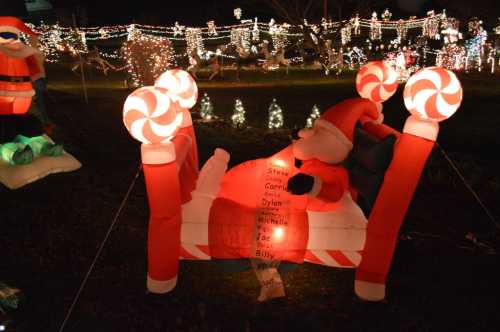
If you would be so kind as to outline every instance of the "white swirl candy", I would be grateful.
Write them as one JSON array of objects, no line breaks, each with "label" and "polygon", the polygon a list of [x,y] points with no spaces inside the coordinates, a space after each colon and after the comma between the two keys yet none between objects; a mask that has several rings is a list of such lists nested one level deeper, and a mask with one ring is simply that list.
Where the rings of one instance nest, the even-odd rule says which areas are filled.
[{"label": "white swirl candy", "polygon": [[170,140],[177,132],[182,122],[182,114],[177,103],[173,102],[171,96],[162,88],[148,86],[137,89],[128,96],[125,102],[123,110],[123,120],[127,129],[134,138],[144,143],[151,144],[164,143]]},{"label": "white swirl candy", "polygon": [[412,75],[406,84],[403,94],[405,105],[409,112],[423,119],[427,119],[437,122],[444,120],[452,116],[458,109],[462,101],[463,93],[460,82],[454,73],[442,67],[430,67],[423,69]]},{"label": "white swirl candy", "polygon": [[198,96],[198,89],[195,81],[188,72],[180,69],[173,69],[165,72],[156,80],[155,85],[156,87],[160,87],[166,89],[168,94],[169,94],[174,102],[178,102],[181,107],[184,108],[190,109],[196,104]]}]

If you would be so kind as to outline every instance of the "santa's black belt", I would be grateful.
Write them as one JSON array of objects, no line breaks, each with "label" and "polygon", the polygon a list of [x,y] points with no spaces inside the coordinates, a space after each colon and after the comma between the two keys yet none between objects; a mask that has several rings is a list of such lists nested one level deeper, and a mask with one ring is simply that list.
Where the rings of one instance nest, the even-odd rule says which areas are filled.
[{"label": "santa's black belt", "polygon": [[14,76],[0,75],[0,81],[4,81],[14,83],[31,82],[31,78],[28,76]]}]

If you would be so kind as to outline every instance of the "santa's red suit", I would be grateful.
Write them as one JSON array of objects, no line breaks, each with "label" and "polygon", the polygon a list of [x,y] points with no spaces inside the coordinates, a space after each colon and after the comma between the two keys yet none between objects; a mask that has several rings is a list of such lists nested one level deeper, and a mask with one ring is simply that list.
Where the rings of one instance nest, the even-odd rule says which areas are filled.
[{"label": "santa's red suit", "polygon": [[[316,123],[313,129],[302,130],[299,134],[300,138],[291,145],[269,158],[253,160],[241,164],[228,171],[223,177],[220,190],[210,210],[209,239],[211,257],[222,258],[252,257],[252,246],[257,212],[261,207],[258,202],[266,198],[262,189],[267,185],[266,174],[269,162],[278,159],[284,164],[288,179],[292,179],[300,173],[311,176],[313,180],[312,187],[305,194],[295,195],[288,193],[282,193],[282,200],[291,202],[289,209],[286,213],[289,219],[287,245],[279,256],[286,260],[299,263],[303,262],[309,239],[308,211],[315,211],[315,218],[321,218],[321,212],[327,213],[332,225],[336,222],[335,212],[340,210],[338,219],[351,218],[339,215],[347,210],[339,207],[339,201],[347,195],[350,202],[348,172],[338,164],[345,159],[352,148],[354,126],[362,115],[367,115],[374,120],[378,118],[379,113],[375,104],[368,100],[357,98],[342,102],[326,111]],[[293,165],[296,158],[302,160],[302,164],[298,169]],[[286,185],[281,189],[286,190]]]},{"label": "santa's red suit", "polygon": [[0,36],[0,115],[17,114],[21,114],[26,113],[31,103],[31,99],[35,93],[32,86],[31,80],[31,76],[39,70],[33,56],[38,50],[26,45],[17,39],[22,32],[32,36],[36,34],[30,29],[20,20],[14,17],[0,17],[0,33],[8,33],[16,38],[4,38]]},{"label": "santa's red suit", "polygon": [[[272,259],[301,263],[305,260],[317,263],[308,253],[321,251],[344,250],[358,256],[357,251],[364,249],[366,220],[361,210],[350,197],[347,172],[340,165],[352,148],[354,126],[363,114],[374,120],[380,115],[375,104],[365,99],[357,98],[342,102],[325,112],[312,129],[303,130],[299,133],[300,139],[271,157],[247,161],[225,172],[229,157],[226,152],[216,152],[207,162],[201,171],[190,201],[180,207],[181,200],[177,173],[174,166],[172,176],[148,174],[158,167],[144,165],[151,210],[148,251],[148,290],[157,293],[166,293],[175,287],[178,269],[178,257],[193,259],[257,257],[256,235],[258,223],[267,218],[267,227],[273,229],[282,228],[283,239],[271,254],[276,254]],[[288,184],[297,177],[307,177],[311,187],[303,194],[292,194]],[[302,160],[300,168],[295,167],[296,159]],[[163,197],[169,197],[168,204]]]},{"label": "santa's red suit", "polygon": [[330,202],[330,203],[339,201],[342,197],[349,189],[349,179],[348,174],[345,168],[340,166],[332,165],[322,162],[316,159],[312,159],[310,160],[304,161],[298,172],[312,176],[318,179],[319,178],[321,182],[321,187],[317,189],[317,193],[313,191],[313,197],[309,197],[308,203],[308,207],[313,208],[326,203]]}]

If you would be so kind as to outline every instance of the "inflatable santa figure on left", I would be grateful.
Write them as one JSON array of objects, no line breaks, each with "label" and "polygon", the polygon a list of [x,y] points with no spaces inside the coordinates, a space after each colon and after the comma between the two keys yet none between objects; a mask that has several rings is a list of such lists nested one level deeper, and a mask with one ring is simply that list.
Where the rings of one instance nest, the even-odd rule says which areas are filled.
[{"label": "inflatable santa figure on left", "polygon": [[35,119],[26,115],[31,103],[34,92],[30,78],[40,70],[33,57],[38,50],[26,45],[19,40],[20,33],[24,33],[31,37],[37,35],[20,20],[14,17],[0,17],[0,124],[2,128],[2,133],[0,139],[0,153],[3,160],[13,165],[30,163],[36,155],[58,156],[62,154],[62,147],[51,143],[42,137],[32,137],[39,136],[43,133],[39,128],[40,126]]},{"label": "inflatable santa figure on left", "polygon": [[[20,20],[15,17],[0,16],[0,181],[13,189],[40,178],[50,173],[75,170],[82,165],[69,155],[65,155],[61,145],[55,144],[44,133],[40,122],[34,117],[27,114],[35,94],[30,77],[36,77],[40,69],[35,57],[40,51],[21,42],[20,37],[22,33],[30,37],[36,38],[36,34]],[[43,160],[33,167],[20,169],[19,171],[13,170],[12,166],[32,164],[36,157],[62,157],[48,162]]]}]

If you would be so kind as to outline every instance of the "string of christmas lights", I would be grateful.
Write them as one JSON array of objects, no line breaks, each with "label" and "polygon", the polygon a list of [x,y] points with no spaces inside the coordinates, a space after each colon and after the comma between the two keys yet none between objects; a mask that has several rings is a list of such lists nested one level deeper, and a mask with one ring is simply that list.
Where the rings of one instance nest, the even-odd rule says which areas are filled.
[{"label": "string of christmas lights", "polygon": [[[289,45],[292,40],[297,41],[304,37],[304,26],[308,26],[314,31],[320,31],[319,25],[309,24],[305,21],[303,25],[278,24],[272,18],[269,23],[259,22],[256,17],[253,21],[244,19],[238,24],[217,26],[213,20],[208,21],[206,27],[186,27],[177,22],[172,26],[160,26],[136,24],[87,27],[63,27],[57,24],[49,25],[42,22],[39,26],[30,26],[39,34],[40,44],[48,62],[59,62],[63,53],[75,54],[88,54],[88,43],[114,39],[135,39],[134,34],[140,34],[141,38],[162,38],[170,41],[172,46],[177,49],[185,47],[187,53],[169,54],[169,61],[182,58],[196,50],[200,56],[207,53],[204,45],[225,44],[232,43],[247,51],[257,42],[269,40],[274,52]],[[318,35],[324,40],[331,38],[340,38],[337,43],[346,47],[343,52],[347,66],[354,67],[366,61],[365,50],[379,50],[385,52],[403,43],[408,37],[409,29],[421,29],[421,34],[430,39],[443,39],[445,45],[440,49],[431,49],[426,45],[416,47],[425,64],[430,55],[436,64],[457,70],[464,69],[468,71],[473,69],[481,71],[483,64],[495,64],[498,51],[485,53],[487,34],[482,27],[482,21],[476,18],[469,20],[467,27],[470,38],[464,41],[465,56],[462,56],[463,50],[462,45],[454,46],[445,46],[461,38],[458,21],[446,16],[445,12],[439,14],[429,11],[426,17],[392,20],[392,14],[386,9],[379,18],[375,11],[370,19],[360,18],[357,14],[350,19],[336,22],[330,20],[322,19],[320,24],[323,29]],[[103,57],[110,59],[124,59],[129,67],[128,53],[110,49],[100,52]],[[394,30],[398,40],[386,45],[380,43],[386,31]],[[359,42],[358,38],[353,41],[352,37],[360,35],[364,30],[368,36],[367,45],[351,45]],[[301,63],[301,56],[289,60],[293,63]],[[500,35],[500,25],[495,28],[494,32]],[[372,49],[371,41],[377,41],[375,49]],[[409,42],[415,42],[414,32]],[[224,57],[235,58],[231,55],[220,54]]]}]

